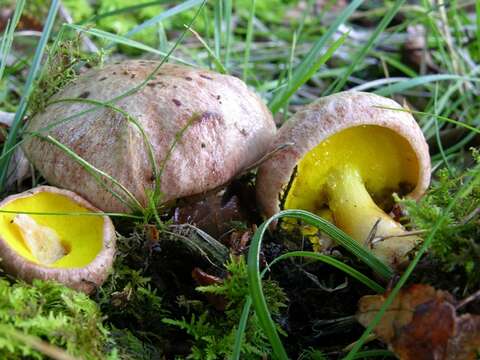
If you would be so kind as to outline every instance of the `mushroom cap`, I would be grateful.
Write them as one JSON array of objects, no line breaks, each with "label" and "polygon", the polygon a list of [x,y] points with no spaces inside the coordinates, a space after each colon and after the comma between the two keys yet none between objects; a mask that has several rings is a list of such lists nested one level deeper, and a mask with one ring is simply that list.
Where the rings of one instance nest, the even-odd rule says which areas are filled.
[{"label": "mushroom cap", "polygon": [[[111,104],[130,114],[144,130],[153,149],[155,160],[159,168],[166,162],[161,178],[162,204],[183,197],[199,194],[217,188],[259,159],[270,149],[276,130],[272,115],[257,95],[250,91],[242,81],[234,77],[178,65],[164,64],[152,79],[141,89]],[[103,106],[70,120],[62,120],[96,106],[80,100],[108,101],[139,85],[152,73],[159,63],[155,61],[133,60],[109,65],[99,69],[90,69],[60,91],[53,97],[43,112],[36,115],[29,121],[27,131],[32,132],[51,127],[41,132],[44,136],[49,135],[68,147],[90,164],[110,175],[128,189],[143,206],[148,205],[147,190],[153,189],[155,182],[145,140],[138,128],[122,114],[110,106]],[[129,211],[128,207],[113,196],[108,188],[113,188],[120,194],[124,195],[118,188],[103,178],[101,185],[74,159],[56,146],[43,139],[26,135],[23,147],[26,155],[50,184],[62,187],[76,192],[104,211]],[[61,99],[79,99],[79,101],[61,101]]]},{"label": "mushroom cap", "polygon": [[273,146],[289,143],[293,144],[280,151],[260,166],[257,175],[256,185],[257,199],[263,214],[269,217],[280,211],[281,199],[291,179],[297,165],[305,155],[323,141],[343,130],[364,125],[374,125],[389,129],[407,141],[416,157],[418,165],[418,178],[414,188],[408,196],[415,199],[422,197],[430,182],[430,160],[427,143],[421,130],[412,115],[404,110],[400,105],[393,100],[369,93],[350,91],[342,92],[319,99],[299,111],[279,130]]},{"label": "mushroom cap", "polygon": [[[19,232],[12,223],[16,213],[0,213],[0,267],[10,274],[31,283],[35,279],[54,280],[62,283],[76,290],[90,293],[105,281],[113,264],[116,238],[114,226],[108,216],[50,215],[30,215],[36,220],[57,231],[71,248],[69,253],[56,262],[50,265],[40,264],[34,260],[22,240]],[[101,212],[78,195],[70,191],[48,186],[40,186],[22,193],[10,196],[0,202],[0,209],[12,211],[30,211],[34,208],[36,212],[70,212],[74,211],[87,212]],[[101,237],[101,243],[78,243],[82,247],[76,252],[77,243],[71,243],[79,238],[69,238],[64,232],[76,233],[84,241],[84,235]],[[62,225],[49,224],[59,221],[60,216]],[[63,231],[59,229],[63,225]]]}]

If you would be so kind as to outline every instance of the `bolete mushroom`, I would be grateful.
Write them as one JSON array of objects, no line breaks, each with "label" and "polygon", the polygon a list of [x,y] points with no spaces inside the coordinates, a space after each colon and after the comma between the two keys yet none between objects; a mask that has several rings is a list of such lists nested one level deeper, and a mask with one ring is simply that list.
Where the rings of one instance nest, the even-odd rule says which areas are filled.
[{"label": "bolete mushroom", "polygon": [[[221,186],[264,155],[269,149],[276,130],[271,114],[257,95],[250,91],[242,81],[234,77],[178,65],[164,64],[142,89],[130,92],[152,74],[158,65],[157,61],[132,60],[88,70],[54,96],[44,110],[29,121],[23,146],[26,155],[50,184],[75,191],[104,211],[131,211],[127,205],[112,194],[112,189],[126,201],[125,192],[104,177],[99,182],[68,153],[44,137],[49,136],[65,146],[96,168],[108,174],[132,194],[144,208],[149,202],[149,194],[158,180],[153,172],[148,143],[150,143],[154,159],[161,172],[161,203],[167,203],[175,199],[203,193]],[[73,118],[78,113],[84,114]]]},{"label": "bolete mushroom", "polygon": [[430,179],[430,161],[427,144],[421,130],[413,117],[394,101],[374,94],[348,91],[319,99],[298,112],[280,129],[274,144],[293,143],[293,145],[277,153],[260,167],[257,178],[257,197],[264,215],[270,216],[278,212],[281,207],[285,209],[299,208],[333,219],[334,223],[360,243],[370,247],[377,256],[394,267],[398,267],[407,260],[407,256],[420,240],[417,236],[407,236],[404,227],[387,215],[393,205],[392,192],[418,199],[428,187]]},{"label": "bolete mushroom", "polygon": [[[29,282],[34,279],[55,280],[77,290],[89,293],[104,282],[112,266],[115,250],[115,231],[112,223],[108,216],[82,215],[82,213],[100,212],[99,210],[73,192],[48,186],[40,186],[20,194],[9,196],[0,203],[0,267],[12,275]],[[43,213],[42,215],[27,213]]]}]

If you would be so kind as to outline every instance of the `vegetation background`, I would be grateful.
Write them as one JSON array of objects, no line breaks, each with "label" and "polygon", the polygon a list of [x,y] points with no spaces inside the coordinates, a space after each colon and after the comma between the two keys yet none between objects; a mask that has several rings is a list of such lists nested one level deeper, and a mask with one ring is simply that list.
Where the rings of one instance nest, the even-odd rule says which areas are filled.
[{"label": "vegetation background", "polygon": [[[434,182],[429,194],[419,203],[400,201],[410,216],[410,224],[424,231],[425,242],[406,271],[398,277],[367,252],[358,249],[332,225],[306,212],[290,211],[280,215],[297,217],[334,238],[342,247],[325,255],[312,252],[312,245],[291,234],[266,234],[259,218],[254,214],[230,224],[228,242],[221,242],[191,226],[176,224],[169,213],[146,213],[133,220],[115,219],[121,241],[115,268],[107,283],[91,298],[54,283],[38,282],[31,285],[0,275],[0,357],[4,359],[38,358],[73,359],[147,359],[170,358],[218,359],[297,358],[301,359],[394,357],[383,344],[369,336],[388,305],[406,283],[426,283],[447,290],[460,299],[476,294],[480,287],[480,160],[473,148],[479,146],[480,1],[463,0],[375,1],[281,0],[190,0],[186,1],[146,0],[0,0],[0,111],[2,148],[0,175],[2,197],[42,182],[38,175],[18,185],[6,182],[13,150],[20,144],[25,118],[42,109],[49,97],[76,77],[84,67],[127,58],[161,59],[228,73],[243,79],[267,102],[279,126],[304,104],[326,95],[349,89],[368,91],[396,99],[415,115],[430,145]],[[388,301],[366,331],[355,321],[356,303],[361,296],[385,291],[373,273],[380,274],[391,290]],[[252,175],[248,175],[231,185],[236,196],[251,199]],[[263,262],[278,263],[261,279],[258,258],[261,251]],[[480,314],[480,302],[474,297],[464,311]],[[226,216],[213,200],[207,210]],[[240,239],[253,235],[248,249]]]}]

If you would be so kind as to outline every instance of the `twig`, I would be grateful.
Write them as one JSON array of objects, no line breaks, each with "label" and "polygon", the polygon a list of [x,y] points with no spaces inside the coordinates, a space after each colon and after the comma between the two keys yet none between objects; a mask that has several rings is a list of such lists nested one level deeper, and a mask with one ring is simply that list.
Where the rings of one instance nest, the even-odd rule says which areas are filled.
[{"label": "twig", "polygon": [[469,303],[480,298],[480,290],[478,290],[478,291],[459,302],[456,306],[456,310],[457,310],[462,307],[463,307]]},{"label": "twig", "polygon": [[471,212],[462,220],[461,225],[465,225],[469,222],[473,220],[476,216],[480,214],[480,206],[479,206]]},{"label": "twig", "polygon": [[294,143],[283,143],[285,144],[281,144],[266,154],[261,158],[255,162],[244,169],[243,170],[237,177],[238,178],[246,174],[252,170],[258,167],[265,162],[271,158],[280,151],[294,145]]},{"label": "twig", "polygon": [[378,218],[373,226],[369,232],[365,242],[365,246],[371,249],[373,247],[376,236],[375,237],[381,218]]},{"label": "twig", "polygon": [[428,230],[416,230],[418,231],[413,231],[405,232],[400,234],[381,236],[376,237],[372,240],[372,244],[374,244],[391,238],[400,237],[406,237],[424,234]]}]

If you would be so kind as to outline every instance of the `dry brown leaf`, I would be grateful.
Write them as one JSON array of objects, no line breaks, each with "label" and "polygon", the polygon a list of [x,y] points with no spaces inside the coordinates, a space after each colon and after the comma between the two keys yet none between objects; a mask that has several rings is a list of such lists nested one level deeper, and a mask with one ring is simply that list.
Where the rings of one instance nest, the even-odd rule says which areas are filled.
[{"label": "dry brown leaf", "polygon": [[[445,360],[449,359],[462,360],[476,359],[477,352],[480,348],[480,316],[471,314],[457,315],[454,298],[447,291],[437,290],[430,286],[421,284],[417,284],[401,291],[387,310],[376,328],[375,333],[379,339],[388,344],[390,348],[400,359],[409,360]],[[382,295],[365,296],[360,299],[357,319],[365,328],[370,323],[388,296],[388,292]]]},{"label": "dry brown leaf", "polygon": [[239,221],[245,221],[246,217],[238,198],[236,195],[226,198],[220,193],[216,193],[208,196],[198,201],[184,205],[175,209],[174,220],[177,224],[189,223],[193,224],[210,235],[217,239],[232,229],[232,222]]}]

